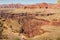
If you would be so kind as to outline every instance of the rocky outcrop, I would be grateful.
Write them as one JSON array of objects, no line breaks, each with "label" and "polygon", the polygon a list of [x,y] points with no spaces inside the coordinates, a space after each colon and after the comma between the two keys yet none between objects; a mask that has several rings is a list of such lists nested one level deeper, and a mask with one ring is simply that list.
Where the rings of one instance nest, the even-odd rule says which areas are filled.
[{"label": "rocky outcrop", "polygon": [[46,25],[50,24],[49,23],[49,21],[48,20],[40,19],[35,18],[30,16],[31,17],[26,17],[21,21],[23,21],[23,25],[22,28],[23,32],[22,32],[25,36],[32,37],[37,36],[35,35],[40,35],[48,31],[43,30],[41,27],[41,26]]}]

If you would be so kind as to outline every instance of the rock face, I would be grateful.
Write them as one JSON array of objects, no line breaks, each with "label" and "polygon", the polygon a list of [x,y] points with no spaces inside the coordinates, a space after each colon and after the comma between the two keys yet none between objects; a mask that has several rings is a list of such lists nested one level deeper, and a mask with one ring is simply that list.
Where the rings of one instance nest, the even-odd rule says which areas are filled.
[{"label": "rock face", "polygon": [[25,17],[23,20],[23,27],[22,25],[23,32],[26,36],[31,37],[45,33],[47,31],[44,31],[41,27],[41,26],[46,25],[50,24],[49,23],[49,21],[48,20],[40,19],[29,17]]}]

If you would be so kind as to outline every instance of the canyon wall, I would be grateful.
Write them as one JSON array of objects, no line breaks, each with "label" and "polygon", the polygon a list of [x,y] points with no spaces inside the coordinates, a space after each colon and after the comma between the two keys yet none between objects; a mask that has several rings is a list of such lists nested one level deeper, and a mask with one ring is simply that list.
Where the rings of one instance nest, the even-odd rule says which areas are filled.
[{"label": "canyon wall", "polygon": [[38,3],[34,4],[31,5],[29,4],[30,5],[18,4],[2,4],[1,3],[0,8],[22,8],[26,9],[26,8],[30,9],[41,8],[39,9],[43,8],[47,8],[45,9],[50,8],[59,8],[60,7],[59,4],[55,4],[43,3]]}]

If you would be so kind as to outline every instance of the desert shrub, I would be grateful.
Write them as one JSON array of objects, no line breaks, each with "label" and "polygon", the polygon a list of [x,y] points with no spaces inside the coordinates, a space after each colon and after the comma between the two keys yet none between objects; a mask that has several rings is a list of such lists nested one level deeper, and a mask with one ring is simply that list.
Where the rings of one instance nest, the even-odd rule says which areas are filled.
[{"label": "desert shrub", "polygon": [[40,14],[35,14],[37,16]]},{"label": "desert shrub", "polygon": [[52,38],[46,37],[41,37],[40,40],[54,40]]},{"label": "desert shrub", "polygon": [[12,29],[12,25],[10,25],[11,30]]},{"label": "desert shrub", "polygon": [[0,22],[0,39],[7,39],[7,35],[3,35],[3,32],[5,27],[1,21]]},{"label": "desert shrub", "polygon": [[22,40],[20,38],[16,38],[15,40]]},{"label": "desert shrub", "polygon": [[57,38],[56,39],[56,40],[60,40],[60,37],[59,37]]},{"label": "desert shrub", "polygon": [[0,22],[0,38],[1,40],[3,35],[2,34],[4,27],[2,22]]}]

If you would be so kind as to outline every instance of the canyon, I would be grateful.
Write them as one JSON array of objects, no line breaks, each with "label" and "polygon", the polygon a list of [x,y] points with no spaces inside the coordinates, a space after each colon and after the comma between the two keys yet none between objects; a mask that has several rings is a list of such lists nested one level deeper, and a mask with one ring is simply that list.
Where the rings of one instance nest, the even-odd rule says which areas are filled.
[{"label": "canyon", "polygon": [[0,5],[0,30],[1,36],[0,34],[0,39],[1,39],[5,40],[3,39],[11,40],[60,40],[60,0],[57,0],[59,1],[55,4],[43,3],[39,3],[30,5],[16,4],[4,4]]},{"label": "canyon", "polygon": [[[1,18],[5,19],[1,21],[8,20],[8,19],[11,20],[18,20],[16,21],[20,26],[22,23],[21,32],[22,33],[24,33],[22,34],[28,37],[35,37],[33,36],[44,34],[46,32],[50,32],[50,31],[42,29],[41,27],[45,25],[58,26],[56,27],[60,26],[60,18],[59,20],[60,16],[59,18],[55,18],[53,17],[52,19],[45,19],[45,17],[48,17],[49,18],[49,16],[55,16],[56,14],[55,13],[47,14],[30,14],[24,13],[16,14],[4,13],[0,13],[0,18],[1,16],[0,20]],[[59,13],[58,15],[60,15]],[[39,17],[39,18],[38,19],[38,17]],[[41,18],[42,17],[44,18]],[[8,28],[9,28],[9,27],[8,26]],[[14,27],[13,26],[13,28],[14,28]],[[16,30],[17,30],[17,29],[16,28]]]}]

